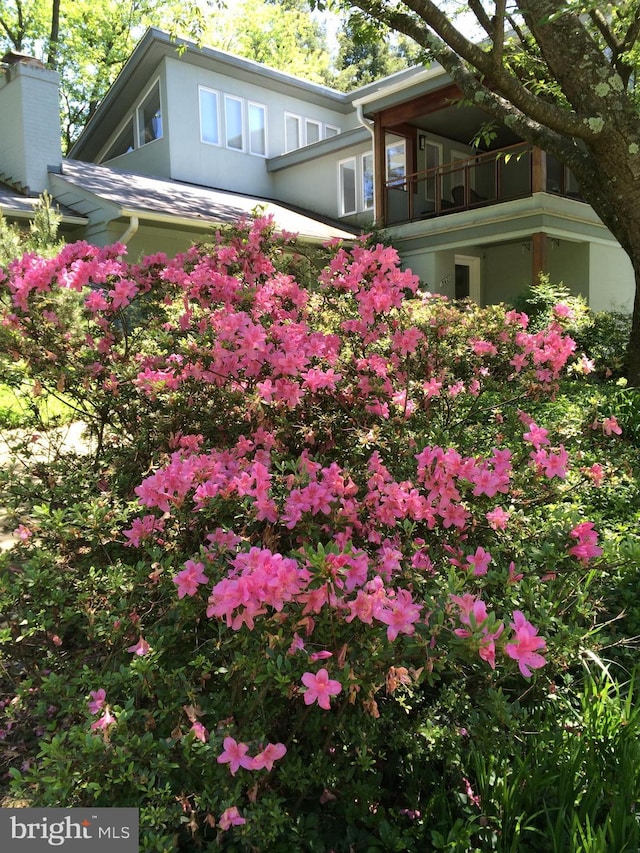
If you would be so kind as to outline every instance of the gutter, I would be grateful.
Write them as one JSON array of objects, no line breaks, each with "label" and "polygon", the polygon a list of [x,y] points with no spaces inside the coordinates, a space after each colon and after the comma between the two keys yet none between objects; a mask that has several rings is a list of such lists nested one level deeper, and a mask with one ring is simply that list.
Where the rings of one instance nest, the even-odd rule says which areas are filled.
[{"label": "gutter", "polygon": [[139,227],[139,220],[137,215],[131,214],[130,219],[129,225],[117,242],[119,242],[125,245],[133,238],[137,232]]},{"label": "gutter", "polygon": [[[375,139],[374,122],[369,119],[365,118],[363,111],[363,102],[359,102],[355,104],[356,108],[356,113],[358,121],[362,127],[363,127],[370,133],[372,141],[373,151],[375,152]],[[375,168],[375,153],[374,156],[373,160],[374,164],[373,196],[373,210],[376,211],[376,191]]]},{"label": "gutter", "polygon": [[[33,221],[36,213],[32,210],[25,210],[12,207],[9,205],[0,205],[0,217],[15,219],[23,219]],[[60,214],[61,218],[61,224],[70,225],[88,225],[89,219],[85,217],[65,214]]]},{"label": "gutter", "polygon": [[436,65],[423,70],[411,78],[388,86],[382,86],[375,91],[361,97],[357,97],[351,101],[356,108],[369,103],[406,90],[416,85],[437,77],[448,77],[442,66]]},{"label": "gutter", "polygon": [[[216,227],[230,224],[230,220],[199,219],[147,211],[134,211],[130,209],[122,208],[119,216],[130,218],[130,224],[119,242],[125,242],[125,237],[129,240],[138,229],[140,218],[145,221],[163,224],[174,227],[181,226],[193,231],[212,232]],[[322,235],[306,234],[301,231],[296,231],[298,237],[304,241],[321,245],[330,239],[330,235]],[[335,231],[343,231],[345,235],[339,238],[345,240],[351,239],[355,240],[357,235],[351,234],[344,229],[326,225],[318,220],[320,225],[330,229],[333,227]],[[136,224],[135,230],[130,234],[134,220]]]}]

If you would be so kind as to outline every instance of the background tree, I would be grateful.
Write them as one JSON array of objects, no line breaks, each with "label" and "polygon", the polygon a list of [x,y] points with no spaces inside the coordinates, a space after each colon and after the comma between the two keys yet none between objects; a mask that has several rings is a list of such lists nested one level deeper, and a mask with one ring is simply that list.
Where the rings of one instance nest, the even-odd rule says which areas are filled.
[{"label": "background tree", "polygon": [[61,74],[63,149],[68,149],[127,60],[147,26],[158,26],[174,34],[200,38],[204,28],[208,10],[214,11],[220,8],[219,0],[99,0],[0,0],[0,55],[9,50],[28,53],[40,59]]},{"label": "background tree", "polygon": [[[341,1],[341,8],[358,8],[371,20],[409,36],[446,69],[466,97],[485,110],[491,118],[508,126],[525,140],[554,154],[574,172],[585,198],[626,251],[634,268],[636,291],[628,356],[628,379],[635,385],[640,385],[640,136],[638,75],[640,24],[640,2],[591,4],[550,0],[516,0],[512,3],[475,0],[459,5],[484,36],[481,41],[469,38],[454,22],[445,5],[426,0],[358,0],[351,2]],[[320,9],[327,4],[315,2]]]},{"label": "background tree", "polygon": [[307,0],[237,0],[210,14],[201,38],[205,44],[245,57],[317,83],[333,85],[335,81],[326,30],[319,17],[311,15]]},{"label": "background tree", "polygon": [[423,51],[412,39],[385,28],[381,31],[380,26],[373,26],[371,21],[361,14],[355,12],[346,17],[337,33],[338,51],[335,59],[336,75],[335,86],[341,90],[346,91],[365,85],[402,69],[419,63]]}]

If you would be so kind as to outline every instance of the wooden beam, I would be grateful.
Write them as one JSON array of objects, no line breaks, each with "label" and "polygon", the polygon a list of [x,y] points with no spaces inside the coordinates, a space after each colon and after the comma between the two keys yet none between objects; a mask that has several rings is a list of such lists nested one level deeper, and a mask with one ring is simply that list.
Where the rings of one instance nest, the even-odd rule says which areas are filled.
[{"label": "wooden beam", "polygon": [[380,117],[382,127],[388,129],[413,121],[417,118],[440,110],[453,105],[453,103],[461,98],[462,92],[454,83],[433,92],[423,95],[401,104],[382,110],[376,114],[376,118]]}]

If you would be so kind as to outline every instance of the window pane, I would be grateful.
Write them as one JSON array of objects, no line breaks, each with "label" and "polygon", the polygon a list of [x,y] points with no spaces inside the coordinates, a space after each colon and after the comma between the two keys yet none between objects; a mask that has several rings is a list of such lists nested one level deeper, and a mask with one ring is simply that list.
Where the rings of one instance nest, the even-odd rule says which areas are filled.
[{"label": "window pane", "polygon": [[134,142],[133,121],[130,119],[127,123],[101,161],[104,162],[133,150],[134,146]]},{"label": "window pane", "polygon": [[[425,141],[425,165],[427,170],[433,170],[440,166],[440,149],[438,145]],[[435,202],[436,196],[436,191],[438,184],[438,179],[435,172],[427,177],[425,184],[425,195],[426,199]]]},{"label": "window pane", "polygon": [[156,83],[145,99],[143,103],[138,109],[138,118],[139,140],[140,146],[162,137],[162,121],[160,101],[160,92],[159,83]]},{"label": "window pane", "polygon": [[293,151],[300,147],[300,119],[298,116],[290,115],[285,115],[285,143],[286,151]]},{"label": "window pane", "polygon": [[374,199],[373,161],[373,155],[369,153],[364,155],[362,159],[363,179],[363,209],[369,209],[373,207]]},{"label": "window pane", "polygon": [[394,144],[388,145],[386,149],[386,177],[390,185],[396,185],[404,187],[404,180],[406,172],[405,165],[405,142],[403,141]]},{"label": "window pane", "polygon": [[320,123],[310,120],[306,120],[306,144],[311,144],[316,142],[320,140],[321,136],[320,135],[321,127]]},{"label": "window pane", "polygon": [[256,104],[249,104],[248,108],[249,128],[250,152],[257,155],[266,156],[266,112],[263,106]]},{"label": "window pane", "polygon": [[242,101],[231,97],[225,97],[226,138],[227,147],[242,151],[244,147],[243,140],[242,113]]},{"label": "window pane", "polygon": [[200,117],[201,141],[212,144],[220,145],[219,128],[218,105],[218,96],[216,92],[204,89],[200,89]]},{"label": "window pane", "polygon": [[356,212],[356,174],[355,161],[353,159],[340,163],[340,179],[341,211],[342,215]]},{"label": "window pane", "polygon": [[325,125],[325,138],[330,138],[335,136],[339,134],[340,130],[336,127],[328,125]]}]

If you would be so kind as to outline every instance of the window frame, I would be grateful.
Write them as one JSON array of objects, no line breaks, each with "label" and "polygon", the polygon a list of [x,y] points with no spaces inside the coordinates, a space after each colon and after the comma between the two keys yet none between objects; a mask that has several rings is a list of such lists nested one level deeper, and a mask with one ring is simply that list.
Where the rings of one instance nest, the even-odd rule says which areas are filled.
[{"label": "window frame", "polygon": [[[318,120],[305,117],[304,124],[304,132],[305,136],[304,141],[306,145],[313,144],[316,142],[321,141],[323,137],[323,129],[322,122]],[[313,142],[309,142],[309,134],[308,130],[310,125],[315,127],[317,130],[317,139],[313,140]]]},{"label": "window frame", "polygon": [[[361,153],[360,158],[361,190],[360,197],[363,211],[373,210],[375,203],[375,190],[374,167],[374,155],[372,150]],[[371,178],[371,204],[367,203],[365,174],[366,176],[365,161],[369,157],[371,164],[370,170]]]},{"label": "window frame", "polygon": [[[323,133],[325,139],[332,138],[340,134],[342,130],[338,127],[327,123],[325,123],[324,128],[324,135]],[[335,131],[329,134],[328,131]]]},{"label": "window frame", "polygon": [[[266,158],[268,155],[267,109],[265,105],[252,100],[247,100],[247,127],[248,149],[250,155]],[[263,136],[263,151],[255,151],[253,147],[253,131],[251,119],[251,114],[252,108],[260,110],[262,114],[263,120],[261,129]]]},{"label": "window frame", "polygon": [[[221,147],[221,126],[220,103],[221,100],[219,91],[203,85],[199,84],[198,89],[200,143]],[[203,118],[203,102],[202,98],[203,94],[215,97],[215,118],[216,124],[217,140],[205,139],[203,132],[204,127]]]},{"label": "window frame", "polygon": [[[112,138],[113,140],[103,155],[100,156],[99,162],[102,163],[124,155],[136,149],[136,130],[133,115],[129,115],[127,119],[121,126],[117,133]],[[130,134],[131,146],[125,151],[115,154],[112,153],[124,137],[128,130]]]},{"label": "window frame", "polygon": [[[351,156],[338,161],[338,191],[340,216],[350,216],[358,213],[358,187],[357,156]],[[343,177],[345,173],[345,166],[350,163],[352,166],[354,186],[353,187],[353,209],[347,209],[346,200],[345,187]]]},{"label": "window frame", "polygon": [[[134,147],[141,148],[153,142],[161,140],[164,136],[164,127],[162,103],[162,91],[159,77],[157,77],[148,88],[140,100],[135,110],[135,131],[134,142],[138,143]],[[160,134],[149,140],[144,140],[142,131],[145,125],[141,125],[142,114],[146,103],[148,101],[151,94],[156,87],[158,91],[158,110],[160,117]]]},{"label": "window frame", "polygon": [[[396,140],[385,143],[385,180],[386,186],[399,189],[406,191],[407,187],[407,140],[404,138],[399,138]],[[402,149],[403,153],[403,173],[401,177],[390,178],[389,161],[389,151],[394,148]]]},{"label": "window frame", "polygon": [[[225,147],[230,150],[241,152],[246,151],[246,135],[244,102],[243,98],[232,94],[224,93],[224,129]],[[240,147],[230,144],[229,123],[229,118],[228,105],[233,103],[239,105],[240,131]]]},{"label": "window frame", "polygon": [[[289,153],[302,147],[302,116],[298,114],[286,111],[284,113],[284,143],[285,153]],[[297,138],[298,142],[296,146],[292,147],[289,146],[289,139],[288,124],[289,120],[295,120],[297,127]]]}]

